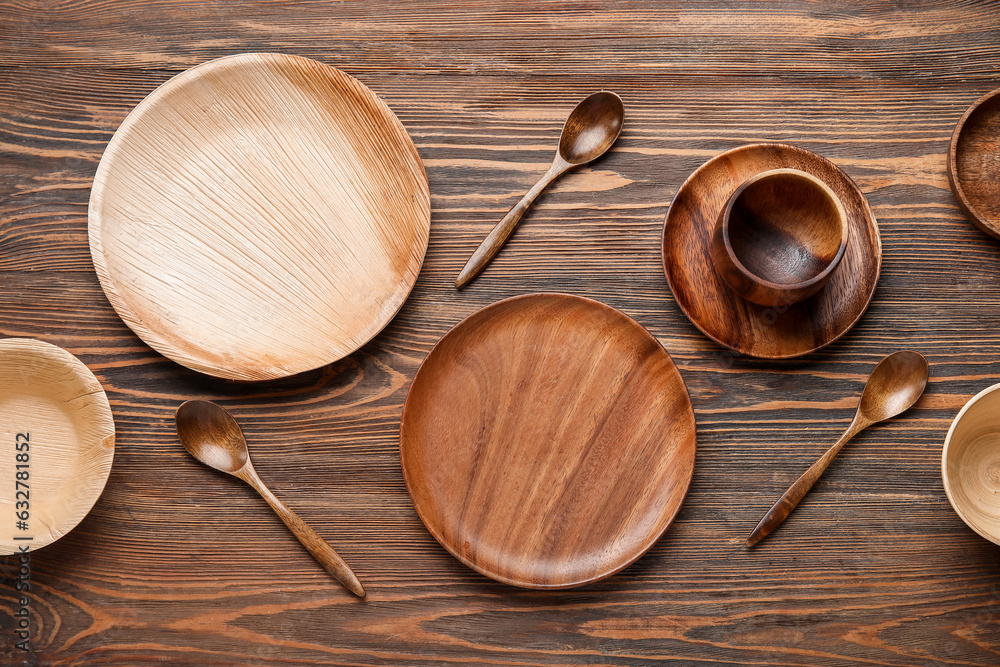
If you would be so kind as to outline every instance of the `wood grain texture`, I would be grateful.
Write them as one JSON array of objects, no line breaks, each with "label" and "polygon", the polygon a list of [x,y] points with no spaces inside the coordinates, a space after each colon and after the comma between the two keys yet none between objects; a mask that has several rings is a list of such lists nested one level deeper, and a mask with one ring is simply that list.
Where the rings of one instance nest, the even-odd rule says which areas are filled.
[{"label": "wood grain texture", "polygon": [[416,149],[393,113],[360,82],[319,62],[282,54],[242,54],[213,60],[174,77],[143,100],[116,131],[97,168],[89,207],[89,236],[94,265],[109,300],[126,323],[151,347],[181,364],[215,376],[239,380],[267,380],[311,370],[345,357],[375,336],[396,313],[414,285],[426,248],[431,217],[427,180]]},{"label": "wood grain texture", "polygon": [[[684,182],[672,201],[664,223],[662,250],[664,272],[676,301],[694,324],[708,336],[737,352],[763,358],[780,359],[803,355],[821,348],[845,334],[864,313],[874,293],[881,266],[882,248],[876,219],[861,190],[841,169],[815,153],[787,144],[750,144],[722,153],[702,165]],[[786,168],[807,173],[825,184],[840,202],[845,216],[848,239],[842,258],[816,294],[804,301],[795,298],[799,289],[808,294],[808,283],[783,291],[772,282],[735,275],[735,262],[719,263],[726,255],[715,241],[719,221],[741,186],[764,172]],[[738,285],[740,293],[731,288],[730,282]]]},{"label": "wood grain texture", "polygon": [[0,434],[8,453],[2,463],[3,476],[0,480],[0,514],[6,529],[0,538],[0,550],[5,555],[27,552],[52,544],[77,526],[98,500],[109,476],[114,456],[115,426],[107,397],[99,382],[83,363],[65,350],[39,340],[20,338],[0,339]]},{"label": "wood grain texture", "polygon": [[405,402],[400,427],[400,455],[405,481],[417,512],[434,537],[464,564],[499,581],[529,588],[556,589],[595,583],[634,562],[661,537],[679,510],[693,474],[696,440],[694,416],[686,387],[669,354],[646,330],[621,312],[593,300],[561,294],[529,294],[499,302],[470,315],[444,336],[419,367]]},{"label": "wood grain texture", "polygon": [[[941,446],[954,416],[975,393],[1000,381],[1000,245],[968,222],[949,189],[945,159],[954,125],[971,103],[1000,84],[1000,29],[995,2],[649,2],[350,2],[119,2],[0,3],[0,334],[39,337],[78,354],[105,386],[117,421],[116,459],[105,493],[78,528],[31,558],[32,652],[17,652],[11,636],[18,562],[0,559],[0,663],[38,665],[443,665],[800,665],[804,667],[996,665],[1000,648],[1000,548],[971,531],[951,509],[941,482]],[[276,51],[314,58],[360,79],[389,105],[415,141],[429,176],[433,221],[427,255],[417,283],[396,318],[364,348],[322,369],[263,384],[233,384],[184,369],[143,345],[106,302],[89,258],[87,200],[100,155],[127,112],[172,75],[216,57],[247,51]],[[690,390],[698,427],[698,453],[689,494],[666,536],[632,566],[597,584],[562,592],[516,590],[468,570],[433,539],[412,508],[400,470],[398,424],[409,382],[435,342],[462,318],[493,301],[531,291],[560,291],[598,299],[634,317],[665,345]],[[740,356],[706,338],[680,311],[664,279],[659,249],[664,216],[677,189],[697,167],[724,150],[761,140],[793,143],[829,158],[860,186],[878,219],[885,258],[869,310],[844,337],[815,353],[781,363]],[[367,587],[366,600],[355,600],[291,542],[279,520],[260,510],[255,492],[197,464],[177,442],[172,414],[186,398],[212,399],[233,411],[254,447],[253,459],[261,478],[349,562]],[[742,541],[767,507],[840,435],[872,366],[892,349],[924,352],[932,367],[927,393],[909,413],[858,435],[784,524],[781,537],[747,551]],[[601,161],[567,174],[541,196],[522,226],[469,290],[455,291],[453,278],[488,231],[545,170],[568,107],[600,87],[620,93],[629,113],[622,135]]]}]

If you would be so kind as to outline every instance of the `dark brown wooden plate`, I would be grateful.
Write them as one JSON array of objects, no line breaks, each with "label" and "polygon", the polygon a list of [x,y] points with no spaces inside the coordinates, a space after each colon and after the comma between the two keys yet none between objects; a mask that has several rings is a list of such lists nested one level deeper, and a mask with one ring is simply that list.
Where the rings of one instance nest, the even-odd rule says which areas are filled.
[{"label": "dark brown wooden plate", "polygon": [[668,353],[648,331],[623,313],[591,299],[559,294],[529,294],[497,302],[465,318],[440,340],[419,368],[405,403],[401,422],[400,451],[404,478],[418,514],[434,537],[462,563],[501,582],[531,588],[567,588],[606,578],[638,559],[660,538],[678,511],[693,475],[696,442],[695,419],[686,386]]},{"label": "dark brown wooden plate", "polygon": [[[662,253],[665,275],[678,305],[696,327],[712,339],[739,353],[762,358],[791,358],[812,352],[838,339],[855,324],[867,308],[878,282],[882,253],[877,221],[862,191],[839,167],[815,153],[787,144],[751,144],[727,151],[706,162],[685,181],[674,198],[665,219]],[[790,306],[763,306],[746,301],[733,292],[714,269],[711,252],[712,234],[718,215],[733,192],[750,176],[775,168],[794,168],[821,178],[841,200],[847,215],[850,237],[843,260],[822,290],[810,298]]]},{"label": "dark brown wooden plate", "polygon": [[982,97],[969,107],[956,126],[951,141],[948,156],[948,172],[950,184],[960,206],[973,223],[989,235],[1000,239],[1000,88]]}]

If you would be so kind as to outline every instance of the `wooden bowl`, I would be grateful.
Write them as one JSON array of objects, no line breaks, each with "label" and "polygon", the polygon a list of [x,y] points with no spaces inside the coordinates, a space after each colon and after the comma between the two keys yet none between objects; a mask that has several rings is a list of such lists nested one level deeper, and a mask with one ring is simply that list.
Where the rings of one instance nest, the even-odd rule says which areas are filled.
[{"label": "wooden bowl", "polygon": [[96,173],[89,209],[90,248],[102,287],[121,318],[152,348],[179,363],[210,375],[239,380],[269,380],[320,367],[352,353],[376,335],[399,310],[416,280],[428,242],[430,215],[429,187],[418,152],[400,122],[374,93],[345,73],[309,59],[287,55],[257,53],[220,58],[181,73],[153,92],[126,118],[107,147]]},{"label": "wooden bowl", "polygon": [[[702,165],[678,188],[665,218],[661,248],[664,273],[677,304],[694,325],[712,339],[738,353],[761,358],[782,359],[803,355],[824,347],[847,333],[865,312],[878,284],[882,253],[877,221],[863,193],[843,170],[816,153],[788,144],[766,143],[741,146],[719,154]],[[755,175],[774,169],[794,169],[809,173],[830,187],[846,210],[850,238],[843,258],[822,289],[810,298],[791,305],[763,306],[737,296],[716,270],[712,250],[712,238],[720,213],[736,190]]]},{"label": "wooden bowl", "polygon": [[942,455],[942,476],[945,490],[951,504],[961,519],[978,534],[995,543],[1000,544],[1000,384],[996,384],[979,393],[966,404],[956,417],[946,437]]},{"label": "wooden bowl", "polygon": [[400,430],[400,453],[404,477],[416,510],[432,535],[461,562],[495,580],[518,586],[551,589],[577,586],[610,576],[639,558],[662,536],[679,509],[692,477],[695,458],[695,419],[686,387],[670,356],[653,336],[631,318],[608,306],[585,298],[556,294],[530,294],[497,302],[467,317],[440,340],[418,369],[404,406]]},{"label": "wooden bowl", "polygon": [[790,305],[813,295],[824,286],[844,255],[848,241],[848,228],[845,210],[838,197],[823,181],[808,173],[794,169],[782,168],[763,172],[746,181],[734,192],[721,212],[713,236],[712,252],[716,270],[737,294],[755,303],[768,306]]},{"label": "wooden bowl", "polygon": [[63,349],[37,340],[11,338],[0,340],[0,424],[3,428],[5,454],[0,459],[0,521],[0,553],[5,555],[44,547],[71,531],[91,509],[101,494],[111,469],[114,452],[115,428],[108,400],[99,382],[82,362]]},{"label": "wooden bowl", "polygon": [[991,236],[1000,239],[1000,88],[982,97],[969,107],[956,126],[951,141],[948,154],[948,172],[950,184],[961,208],[974,224]]}]

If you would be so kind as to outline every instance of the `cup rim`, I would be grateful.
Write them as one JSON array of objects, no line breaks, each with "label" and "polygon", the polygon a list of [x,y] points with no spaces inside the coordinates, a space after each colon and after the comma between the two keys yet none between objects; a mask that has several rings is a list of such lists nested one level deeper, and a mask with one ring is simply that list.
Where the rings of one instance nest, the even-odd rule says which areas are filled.
[{"label": "cup rim", "polygon": [[980,536],[996,544],[1000,544],[1000,533],[993,535],[986,533],[981,530],[968,519],[965,513],[953,496],[952,487],[952,482],[949,476],[947,464],[950,447],[954,433],[958,425],[972,407],[986,396],[1000,390],[1000,382],[984,389],[968,400],[953,420],[944,441],[941,459],[941,467],[942,481],[947,498],[954,511],[967,526]]},{"label": "cup rim", "polygon": [[[764,171],[757,174],[743,182],[729,197],[721,213],[721,223],[722,239],[728,257],[740,273],[752,282],[778,292],[791,293],[811,287],[826,280],[839,265],[846,251],[850,232],[846,211],[841,200],[831,188],[821,179],[807,172],[797,169],[784,167]],[[840,225],[841,237],[837,253],[820,273],[806,280],[795,283],[776,283],[760,276],[748,269],[737,256],[731,244],[729,226],[731,210],[739,196],[750,186],[759,181],[778,174],[791,174],[809,181],[820,188],[836,208]]]}]

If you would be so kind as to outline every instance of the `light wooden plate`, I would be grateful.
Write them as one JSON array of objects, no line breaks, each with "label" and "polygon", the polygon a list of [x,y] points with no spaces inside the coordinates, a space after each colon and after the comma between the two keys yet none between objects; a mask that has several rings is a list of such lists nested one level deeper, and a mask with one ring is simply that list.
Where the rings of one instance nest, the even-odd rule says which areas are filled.
[{"label": "light wooden plate", "polygon": [[[847,174],[827,159],[797,146],[775,143],[746,145],[721,153],[698,168],[678,190],[666,215],[662,243],[663,270],[677,303],[693,324],[709,337],[740,354],[779,360],[807,354],[834,342],[850,330],[866,310],[874,294],[880,272],[882,253],[877,221],[863,193]],[[842,259],[824,287],[812,297],[788,306],[764,306],[749,302],[735,293],[716,271],[712,256],[712,235],[720,212],[741,183],[764,171],[788,168],[802,171],[824,182],[837,196],[846,211],[849,241]]]},{"label": "light wooden plate", "polygon": [[669,355],[653,336],[626,315],[597,301],[560,294],[531,294],[500,301],[469,316],[441,339],[418,369],[405,403],[401,424],[400,451],[404,477],[417,512],[433,536],[460,561],[483,574],[505,583],[532,588],[565,588],[603,579],[635,561],[657,541],[677,514],[692,477],[695,458],[695,421],[686,386]]},{"label": "light wooden plate", "polygon": [[0,463],[0,554],[14,554],[25,547],[32,551],[50,544],[72,530],[92,508],[102,491],[110,473],[114,452],[115,428],[108,400],[100,384],[86,366],[70,353],[58,347],[32,339],[9,338],[0,340],[0,431],[4,452]]},{"label": "light wooden plate", "polygon": [[107,147],[96,174],[89,209],[90,248],[102,287],[121,318],[152,348],[179,363],[207,374],[238,380],[269,380],[320,367],[352,353],[376,335],[399,310],[416,280],[428,242],[431,207],[427,179],[414,144],[390,109],[365,86],[339,70],[299,56],[255,53],[222,58],[181,73],[153,92],[126,118]]}]

